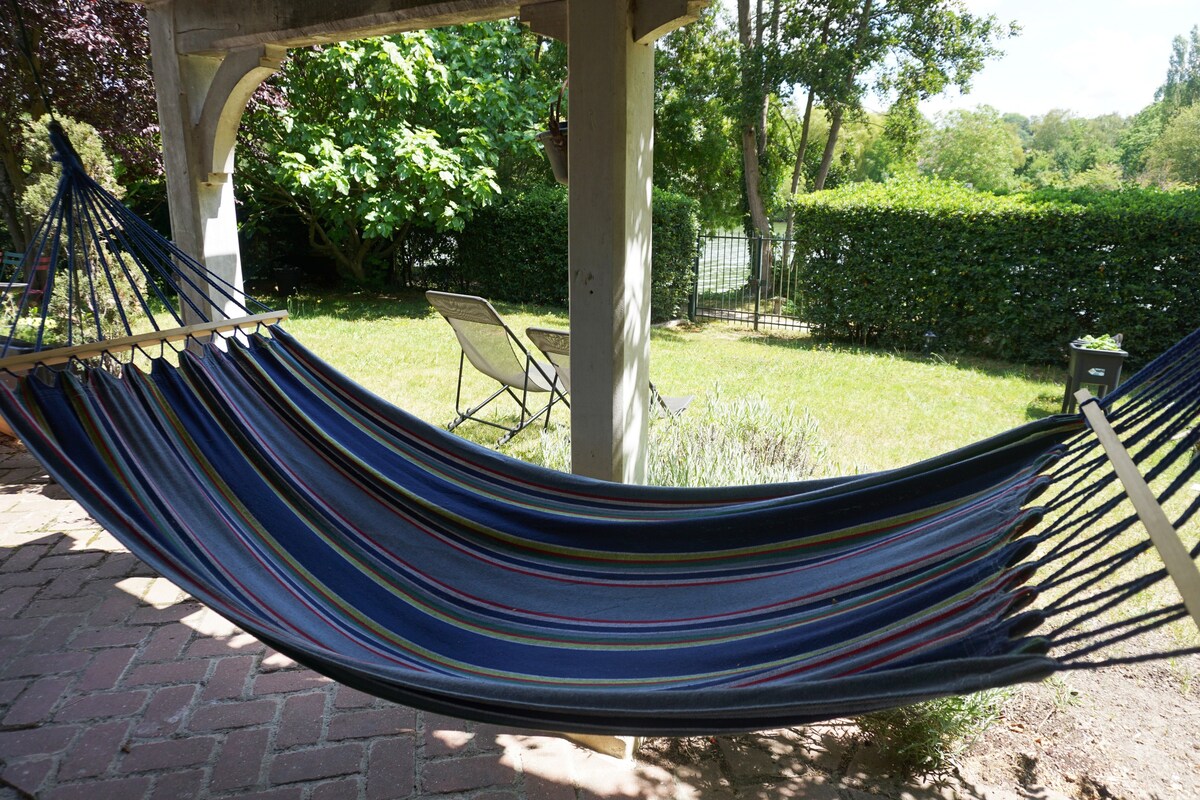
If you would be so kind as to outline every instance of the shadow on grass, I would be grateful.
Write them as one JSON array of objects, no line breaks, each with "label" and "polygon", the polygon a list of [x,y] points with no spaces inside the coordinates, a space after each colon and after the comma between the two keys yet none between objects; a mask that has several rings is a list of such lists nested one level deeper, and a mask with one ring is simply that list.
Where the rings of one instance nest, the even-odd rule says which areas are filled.
[{"label": "shadow on grass", "polygon": [[892,358],[916,364],[935,364],[963,370],[979,372],[992,377],[1006,378],[1017,377],[1030,380],[1051,382],[1058,381],[1064,371],[1063,367],[1050,364],[1029,365],[959,353],[936,352],[931,355],[917,352],[878,348],[803,335],[782,336],[744,331],[746,342],[762,346],[777,347],[786,349]]}]

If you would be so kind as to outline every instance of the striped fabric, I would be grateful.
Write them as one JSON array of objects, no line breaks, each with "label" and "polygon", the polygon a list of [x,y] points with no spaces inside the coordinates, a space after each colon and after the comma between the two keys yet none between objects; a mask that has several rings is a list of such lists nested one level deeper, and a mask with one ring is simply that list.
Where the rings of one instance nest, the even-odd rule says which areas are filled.
[{"label": "striped fabric", "polygon": [[1027,531],[1041,515],[1028,504],[1047,484],[1040,473],[1061,455],[1063,440],[1081,429],[1076,418],[1052,417],[913,467],[864,476],[757,487],[682,490],[618,485],[557,473],[516,461],[424,424],[348,381],[278,328],[248,344],[184,352],[177,367],[159,359],[148,373],[129,367],[120,378],[96,369],[21,380],[0,392],[0,410],[43,464],[100,522],[153,568],[232,621],[304,664],[364,691],[424,708],[485,721],[573,731],[674,734],[750,730],[824,719],[1045,676],[1056,668],[1041,639],[1027,636],[1041,618],[1021,610],[1030,600]]}]

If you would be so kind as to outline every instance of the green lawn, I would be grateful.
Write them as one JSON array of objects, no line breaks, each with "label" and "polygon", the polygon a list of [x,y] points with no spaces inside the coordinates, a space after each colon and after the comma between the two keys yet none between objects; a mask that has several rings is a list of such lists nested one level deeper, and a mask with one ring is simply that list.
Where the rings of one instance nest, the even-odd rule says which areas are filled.
[{"label": "green lawn", "polygon": [[[811,417],[828,460],[823,472],[869,471],[896,466],[938,454],[1058,410],[1065,370],[952,357],[944,359],[818,343],[802,335],[762,335],[716,323],[672,329],[654,328],[651,343],[651,377],[665,394],[695,394],[700,405],[719,395],[722,399],[759,398],[771,408],[792,408]],[[431,423],[443,425],[452,419],[459,350],[449,326],[428,306],[420,292],[385,298],[363,295],[293,296],[287,304],[292,316],[286,325],[301,341],[363,385]],[[565,310],[500,303],[496,308],[518,333],[532,325],[567,327]],[[468,367],[465,393],[472,401],[488,394],[494,384]],[[493,445],[499,433],[485,426],[466,422],[457,432],[476,441]],[[537,445],[538,433],[527,430],[503,449],[521,457]],[[551,424],[567,425],[565,412]]]}]

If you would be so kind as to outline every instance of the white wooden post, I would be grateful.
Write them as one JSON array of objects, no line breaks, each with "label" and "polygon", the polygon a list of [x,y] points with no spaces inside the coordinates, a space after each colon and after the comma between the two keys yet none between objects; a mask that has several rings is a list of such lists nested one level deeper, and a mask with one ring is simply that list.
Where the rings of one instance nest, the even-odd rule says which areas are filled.
[{"label": "white wooden post", "polygon": [[635,43],[630,0],[572,0],[568,14],[570,87],[569,126],[569,279],[572,380],[571,412],[572,470],[578,474],[627,483],[643,483],[649,407],[648,363],[653,129],[653,45]]},{"label": "white wooden post", "polygon": [[242,316],[242,274],[232,179],[236,133],[247,100],[261,82],[279,67],[285,51],[280,46],[256,45],[209,54],[183,54],[178,51],[174,3],[147,7],[173,238],[178,246],[231,286],[232,300],[216,292],[184,291],[200,311],[200,315],[185,304],[183,310],[185,324],[201,322],[201,314],[213,318]]}]

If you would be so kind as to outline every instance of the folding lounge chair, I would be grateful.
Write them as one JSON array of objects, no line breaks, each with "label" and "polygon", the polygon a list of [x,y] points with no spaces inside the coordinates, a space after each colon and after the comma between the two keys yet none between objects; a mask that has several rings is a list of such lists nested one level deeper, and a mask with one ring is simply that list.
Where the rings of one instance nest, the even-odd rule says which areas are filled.
[{"label": "folding lounge chair", "polygon": [[[566,402],[565,392],[558,383],[553,367],[535,359],[502,319],[488,300],[480,297],[428,290],[426,297],[431,304],[447,321],[453,329],[461,348],[455,407],[457,416],[446,428],[451,431],[468,419],[507,431],[498,443],[503,444],[543,414],[548,425],[552,406],[559,401]],[[463,368],[467,359],[480,372],[498,381],[501,387],[480,403],[464,411],[461,407]],[[501,394],[509,395],[520,408],[520,421],[514,428],[476,415]],[[532,395],[549,393],[549,401],[536,411],[531,409]]]},{"label": "folding lounge chair", "polygon": [[[564,391],[569,394],[571,390],[570,371],[569,332],[536,327],[526,328],[526,335],[535,346],[548,360],[553,367]],[[676,416],[686,409],[695,396],[691,395],[676,397],[665,397],[660,394],[651,381],[650,386],[652,411],[660,412],[669,417]]]}]

